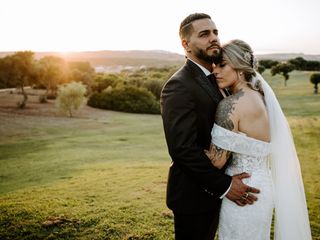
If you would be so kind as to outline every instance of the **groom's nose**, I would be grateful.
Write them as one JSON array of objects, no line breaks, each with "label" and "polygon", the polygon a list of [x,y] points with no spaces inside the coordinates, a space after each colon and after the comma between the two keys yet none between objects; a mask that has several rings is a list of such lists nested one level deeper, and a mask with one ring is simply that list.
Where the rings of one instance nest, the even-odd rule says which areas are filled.
[{"label": "groom's nose", "polygon": [[210,42],[215,42],[219,44],[219,38],[216,33],[212,32],[211,31],[210,38]]}]

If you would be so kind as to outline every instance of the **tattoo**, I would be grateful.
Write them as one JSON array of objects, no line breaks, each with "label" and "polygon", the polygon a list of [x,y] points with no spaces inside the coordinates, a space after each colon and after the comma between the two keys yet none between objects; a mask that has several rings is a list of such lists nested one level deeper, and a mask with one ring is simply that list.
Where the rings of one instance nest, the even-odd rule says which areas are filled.
[{"label": "tattoo", "polygon": [[214,146],[216,153],[216,157],[214,161],[213,159],[213,162],[211,158],[211,160],[213,164],[216,159],[223,159],[223,154],[227,151],[217,146]]},{"label": "tattoo", "polygon": [[213,165],[214,166],[220,169],[226,164],[227,160],[229,157],[231,153],[226,150],[220,148],[212,144],[211,145],[209,151],[205,151],[205,152]]},{"label": "tattoo", "polygon": [[216,113],[216,117],[215,119],[217,124],[220,126],[229,130],[233,130],[234,129],[234,125],[230,117],[234,109],[234,105],[239,98],[243,96],[244,96],[244,94],[243,90],[240,90],[240,91],[233,95],[231,95],[223,100],[219,103],[218,108]]}]

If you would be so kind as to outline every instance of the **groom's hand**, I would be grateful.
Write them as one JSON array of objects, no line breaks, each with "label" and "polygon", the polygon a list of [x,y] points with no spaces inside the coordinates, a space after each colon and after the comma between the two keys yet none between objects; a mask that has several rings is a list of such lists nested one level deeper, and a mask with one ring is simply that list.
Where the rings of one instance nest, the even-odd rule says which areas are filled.
[{"label": "groom's hand", "polygon": [[238,205],[240,206],[244,206],[247,204],[253,204],[255,200],[256,201],[257,201],[257,197],[253,194],[251,193],[258,193],[261,191],[258,189],[254,188],[247,185],[242,182],[242,179],[250,177],[251,176],[247,173],[243,173],[232,176],[232,180],[231,187],[229,191],[226,196],[228,199],[234,202]]}]

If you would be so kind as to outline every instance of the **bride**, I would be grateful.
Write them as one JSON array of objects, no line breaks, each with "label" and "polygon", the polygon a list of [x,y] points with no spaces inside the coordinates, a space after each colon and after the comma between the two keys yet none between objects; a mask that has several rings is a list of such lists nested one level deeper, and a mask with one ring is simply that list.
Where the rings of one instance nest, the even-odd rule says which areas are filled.
[{"label": "bride", "polygon": [[[220,214],[219,229],[219,240],[246,240],[250,239],[261,240],[270,239],[270,233],[273,211],[275,211],[275,240],[311,240],[311,234],[300,167],[290,129],[286,119],[272,90],[265,80],[254,69],[255,61],[251,47],[246,43],[240,40],[233,40],[222,47],[222,59],[214,68],[214,72],[219,89],[227,89],[233,93],[220,102],[216,113],[216,121],[212,130],[212,142],[210,150],[205,152],[216,167],[221,168],[227,164],[226,173],[230,176],[244,172],[250,173],[251,177],[244,180],[246,184],[257,188],[261,191],[258,196],[258,201],[253,204],[247,199],[248,193],[236,201],[238,205],[226,197],[223,200]],[[228,155],[232,152],[232,159],[227,163]]]}]

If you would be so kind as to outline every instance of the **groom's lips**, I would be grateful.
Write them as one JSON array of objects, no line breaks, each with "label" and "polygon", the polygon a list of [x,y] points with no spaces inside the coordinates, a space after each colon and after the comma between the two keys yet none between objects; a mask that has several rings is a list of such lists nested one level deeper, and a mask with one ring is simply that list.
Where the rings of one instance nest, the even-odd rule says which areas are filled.
[{"label": "groom's lips", "polygon": [[220,46],[216,45],[213,45],[208,48],[209,49],[220,49]]}]

